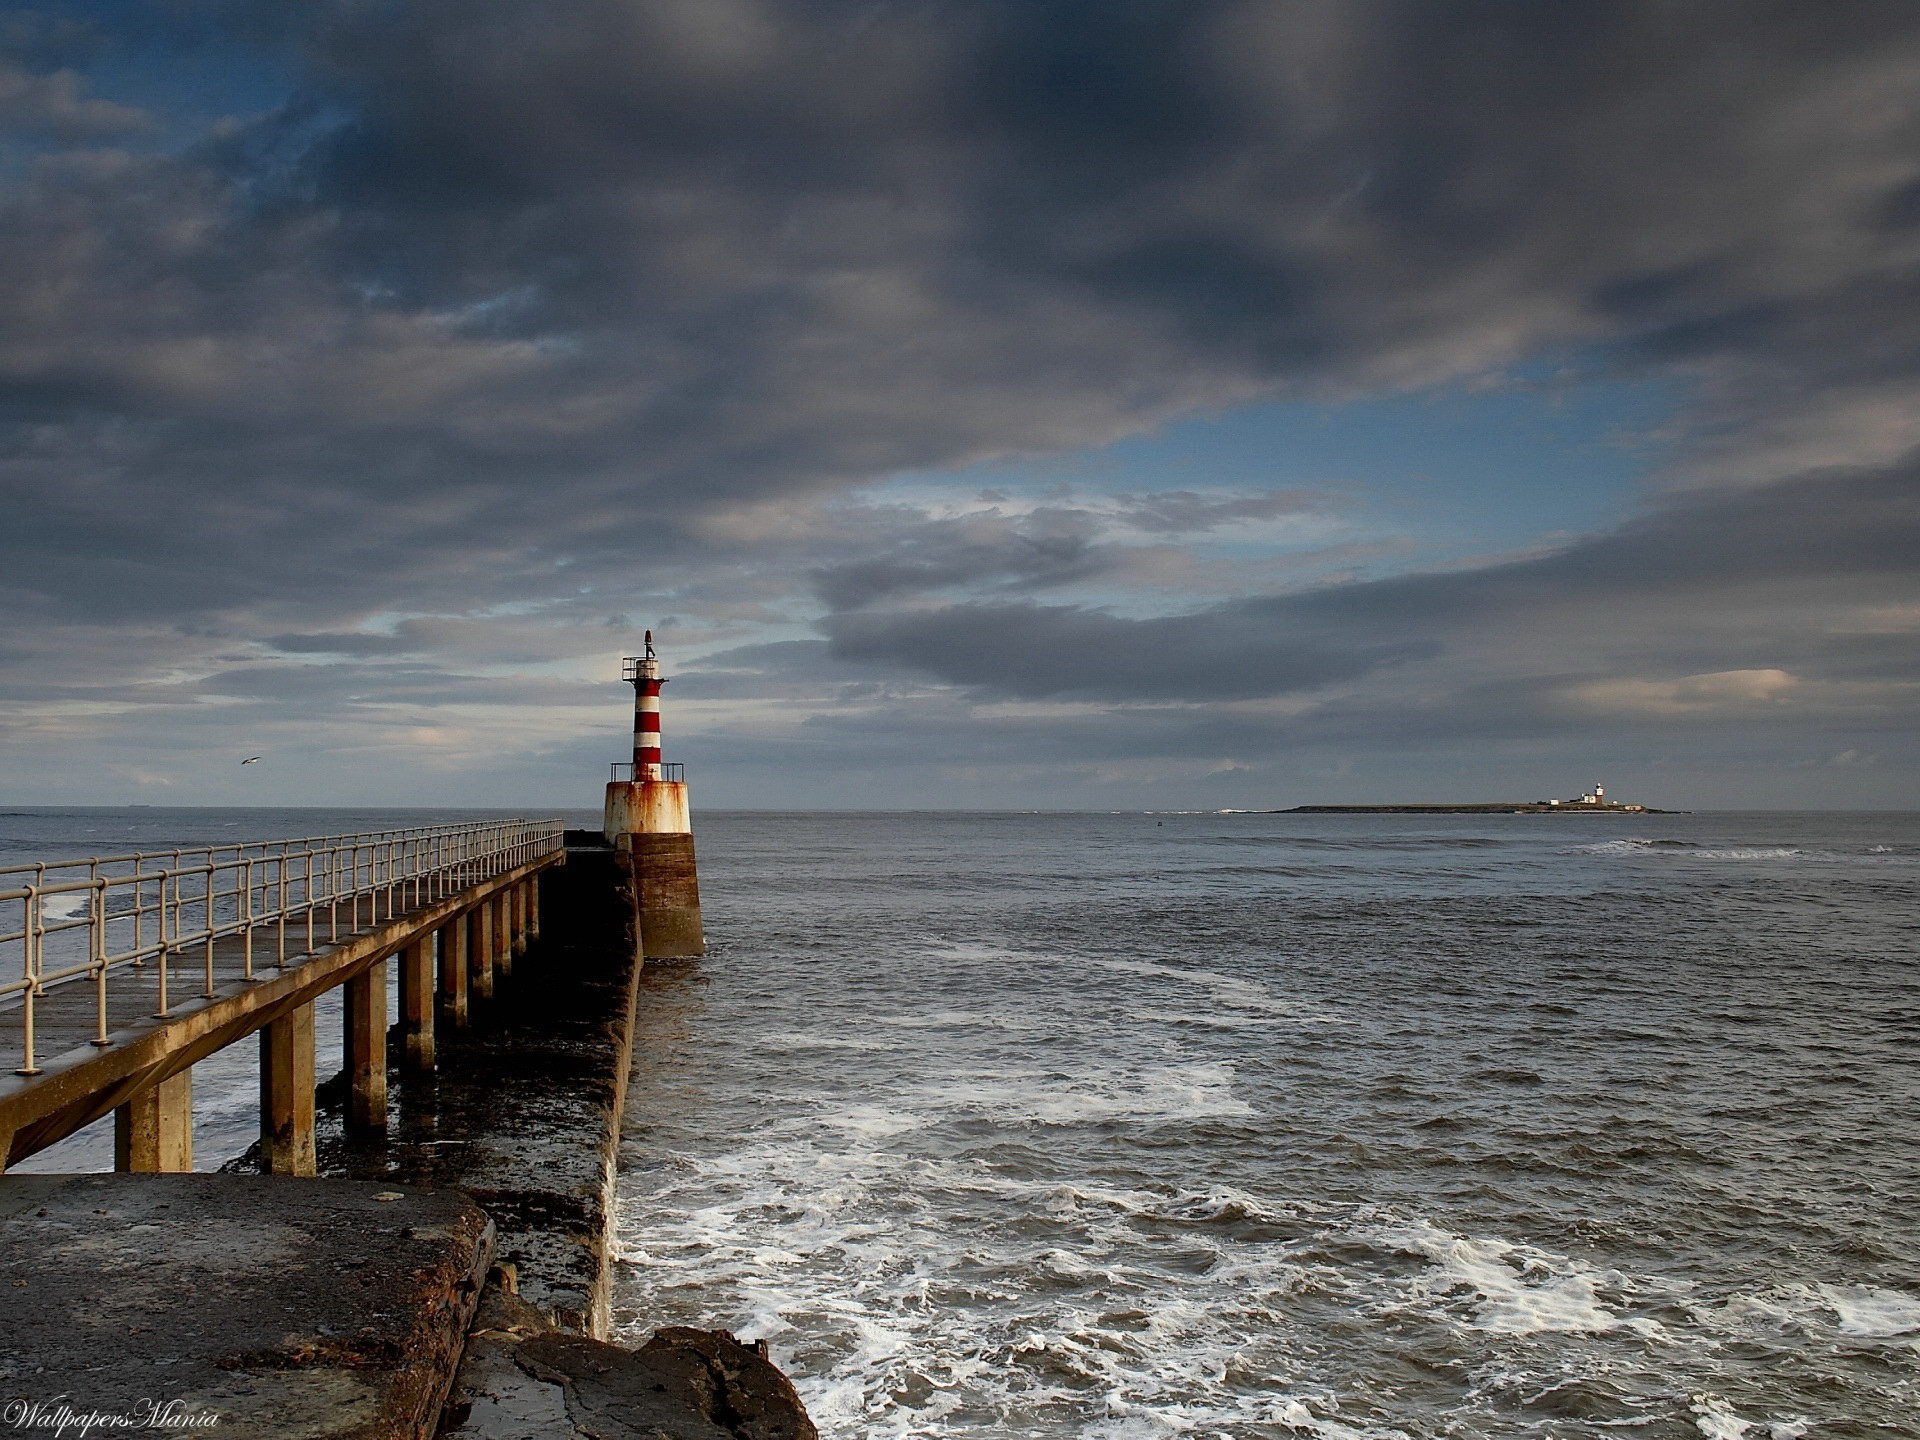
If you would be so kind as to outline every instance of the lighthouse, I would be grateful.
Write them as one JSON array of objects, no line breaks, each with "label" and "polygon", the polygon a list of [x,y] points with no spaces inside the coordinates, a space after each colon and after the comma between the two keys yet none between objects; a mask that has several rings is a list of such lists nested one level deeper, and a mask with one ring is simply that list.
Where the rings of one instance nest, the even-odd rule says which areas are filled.
[{"label": "lighthouse", "polygon": [[642,952],[647,959],[698,956],[705,951],[687,787],[681,765],[662,762],[661,691],[664,684],[650,630],[645,633],[643,655],[624,657],[622,677],[635,687],[632,761],[616,764],[605,797],[604,832],[629,866],[633,877]]}]

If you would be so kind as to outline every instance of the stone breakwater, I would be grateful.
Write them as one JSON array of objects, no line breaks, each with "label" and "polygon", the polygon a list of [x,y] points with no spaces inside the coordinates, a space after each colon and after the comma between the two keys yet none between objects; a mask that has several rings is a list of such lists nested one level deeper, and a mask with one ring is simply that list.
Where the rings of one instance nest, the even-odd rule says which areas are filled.
[{"label": "stone breakwater", "polygon": [[347,1125],[353,1087],[339,1079],[320,1087],[319,1178],[259,1175],[258,1147],[221,1173],[0,1177],[0,1401],[24,1417],[56,1417],[60,1404],[116,1433],[242,1433],[254,1440],[429,1440],[815,1440],[816,1432],[792,1387],[759,1347],[722,1330],[666,1325],[635,1349],[606,1343],[616,1156],[631,1060],[640,959],[636,885],[622,857],[592,834],[572,833],[566,863],[541,875],[542,934],[473,1006],[468,1025],[441,1027],[435,1069],[389,1088],[385,1132]]}]

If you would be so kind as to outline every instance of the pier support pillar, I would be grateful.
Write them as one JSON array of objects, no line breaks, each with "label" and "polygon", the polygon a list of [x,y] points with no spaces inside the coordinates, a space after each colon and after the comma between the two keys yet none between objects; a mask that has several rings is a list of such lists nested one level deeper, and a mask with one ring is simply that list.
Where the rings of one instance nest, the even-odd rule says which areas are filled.
[{"label": "pier support pillar", "polygon": [[537,875],[529,880],[528,926],[529,942],[537,940],[540,934],[540,911],[541,877]]},{"label": "pier support pillar", "polygon": [[467,946],[470,965],[469,986],[472,997],[479,1000],[490,1000],[493,989],[493,941],[492,908],[489,902],[483,901],[469,911],[467,917],[468,929]]},{"label": "pier support pillar", "polygon": [[404,1071],[415,1073],[431,1071],[435,1067],[434,982],[432,955],[433,939],[431,935],[423,935],[400,951],[400,997],[402,1044],[401,1066]]},{"label": "pier support pillar", "polygon": [[469,1008],[467,941],[468,926],[465,916],[455,916],[437,931],[439,959],[439,988],[441,1015],[454,1028],[465,1028],[469,1022]]},{"label": "pier support pillar", "polygon": [[190,1066],[135,1096],[115,1110],[115,1169],[123,1173],[181,1173],[192,1172],[191,1077]]},{"label": "pier support pillar", "polygon": [[523,954],[529,942],[527,917],[530,882],[524,881],[514,887],[511,893],[511,904],[513,919],[512,933],[513,937],[512,953],[516,956]]},{"label": "pier support pillar", "polygon": [[361,1131],[383,1131],[387,1127],[388,1097],[387,1070],[387,961],[377,960],[345,983],[345,1057],[349,1086],[347,1125]]},{"label": "pier support pillar", "polygon": [[315,1126],[315,1094],[316,1076],[313,1008],[310,1003],[290,1011],[261,1029],[261,1153],[267,1173],[306,1176],[316,1175]]},{"label": "pier support pillar", "polygon": [[512,889],[497,893],[492,902],[494,954],[496,973],[501,976],[510,975],[514,953],[513,938],[513,918],[514,910]]}]

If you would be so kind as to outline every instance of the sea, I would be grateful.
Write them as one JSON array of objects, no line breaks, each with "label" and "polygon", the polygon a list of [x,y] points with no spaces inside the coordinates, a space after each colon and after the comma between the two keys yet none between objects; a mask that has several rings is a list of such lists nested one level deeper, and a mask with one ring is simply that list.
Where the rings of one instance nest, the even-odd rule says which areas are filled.
[{"label": "sea", "polygon": [[[1920,814],[1410,815],[732,812],[696,816],[709,955],[647,968],[621,1163],[615,1324],[635,1343],[663,1324],[719,1325],[770,1344],[826,1436],[1065,1440],[1644,1437],[1651,1440],[1888,1440],[1920,1431]],[[0,861],[464,817],[475,812],[19,810],[0,815]],[[213,1169],[253,1138],[251,1047],[196,1067],[197,1163]],[[111,1160],[98,1129],[18,1168],[99,1168]]]}]

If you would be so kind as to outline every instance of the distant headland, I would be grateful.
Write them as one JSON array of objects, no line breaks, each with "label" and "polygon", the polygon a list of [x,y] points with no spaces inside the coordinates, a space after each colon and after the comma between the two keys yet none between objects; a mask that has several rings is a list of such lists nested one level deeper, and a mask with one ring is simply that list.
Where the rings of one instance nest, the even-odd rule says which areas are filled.
[{"label": "distant headland", "polygon": [[1571,800],[1553,799],[1530,801],[1461,803],[1345,804],[1302,805],[1270,813],[1408,813],[1431,814],[1521,814],[1541,813],[1564,814],[1669,814],[1682,812],[1662,810],[1635,803],[1623,803],[1607,799],[1604,786],[1596,783],[1590,791]]}]

